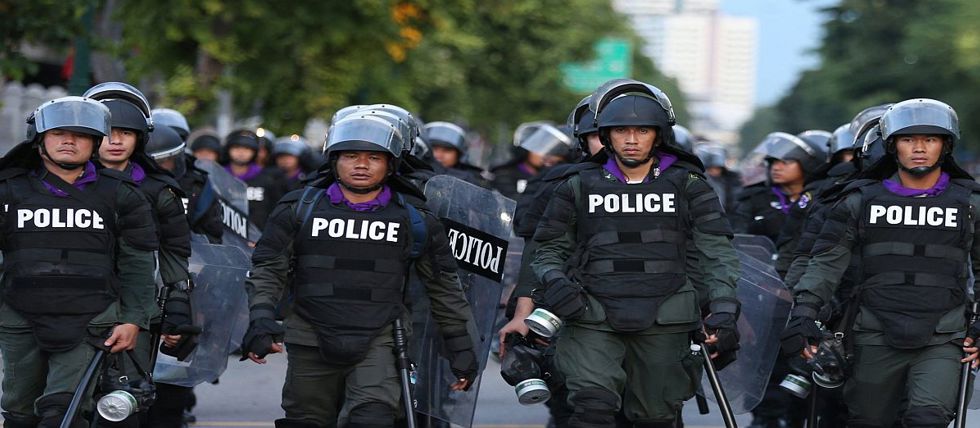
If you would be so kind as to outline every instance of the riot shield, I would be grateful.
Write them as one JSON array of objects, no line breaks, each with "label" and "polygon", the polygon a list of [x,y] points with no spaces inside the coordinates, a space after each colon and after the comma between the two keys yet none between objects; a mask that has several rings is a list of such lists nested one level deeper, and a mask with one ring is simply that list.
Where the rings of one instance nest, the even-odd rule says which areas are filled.
[{"label": "riot shield", "polygon": [[[513,237],[511,225],[515,202],[498,194],[450,176],[440,175],[429,180],[425,188],[429,208],[443,223],[459,267],[460,282],[473,313],[474,322],[467,327],[477,342],[473,345],[481,374],[485,367],[490,345],[495,338],[494,325],[503,288],[501,281],[516,281],[516,270],[519,266],[520,253],[514,253],[509,249],[508,240]],[[421,419],[431,423],[441,422],[464,427],[471,427],[482,374],[478,375],[471,389],[465,392],[452,392],[449,388],[456,380],[450,369],[446,351],[437,326],[430,314],[430,305],[423,285],[415,278],[409,288],[413,333],[410,349],[412,358],[417,366],[417,383],[415,387],[416,411]]]},{"label": "riot shield", "polygon": [[[726,391],[733,411],[738,415],[751,411],[763,398],[770,375],[780,351],[780,336],[787,322],[792,305],[792,296],[784,285],[770,263],[764,263],[742,249],[741,245],[735,244],[740,262],[741,274],[737,284],[737,298],[742,304],[738,328],[741,337],[737,360],[719,372],[719,378]],[[705,378],[703,382],[705,390],[710,390],[710,386]]]},{"label": "riot shield", "polygon": [[161,353],[158,356],[154,371],[155,381],[175,385],[190,387],[217,379],[225,369],[229,354],[239,346],[248,324],[248,305],[244,282],[250,263],[249,258],[241,248],[228,245],[214,245],[194,240],[192,244],[192,254],[189,260],[189,268],[196,287],[190,294],[193,311],[194,324],[202,328],[197,347],[185,361],[179,361],[175,358]]},{"label": "riot shield", "polygon": [[744,253],[753,257],[766,265],[773,265],[777,254],[776,248],[773,242],[767,237],[759,235],[736,234],[732,242],[733,246]]},{"label": "riot shield", "polygon": [[222,210],[222,220],[224,227],[224,233],[222,237],[222,242],[227,245],[232,245],[242,248],[247,254],[251,254],[252,249],[248,242],[256,243],[261,232],[249,220],[248,213],[247,184],[236,178],[224,169],[221,165],[209,160],[198,159],[194,165],[208,173],[208,180],[216,194]]}]

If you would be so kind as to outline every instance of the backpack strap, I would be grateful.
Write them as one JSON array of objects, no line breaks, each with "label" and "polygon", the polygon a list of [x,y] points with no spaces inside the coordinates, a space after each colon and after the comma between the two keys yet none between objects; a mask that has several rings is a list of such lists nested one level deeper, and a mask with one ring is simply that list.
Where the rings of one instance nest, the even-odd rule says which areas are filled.
[{"label": "backpack strap", "polygon": [[407,210],[409,215],[413,240],[410,254],[410,258],[414,260],[421,256],[423,250],[427,239],[427,229],[424,217],[415,206],[410,203],[405,202],[404,198],[400,193],[396,193],[399,201]]}]

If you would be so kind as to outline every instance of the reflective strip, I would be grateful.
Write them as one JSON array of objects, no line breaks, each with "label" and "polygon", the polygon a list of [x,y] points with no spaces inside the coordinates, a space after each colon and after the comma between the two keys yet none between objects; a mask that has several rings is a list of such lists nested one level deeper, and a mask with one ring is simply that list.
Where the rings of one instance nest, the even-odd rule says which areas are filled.
[{"label": "reflective strip", "polygon": [[333,269],[354,270],[383,273],[402,273],[402,264],[398,262],[389,260],[365,259],[355,259],[339,258],[331,256],[311,255],[304,255],[297,258],[298,263],[302,266],[324,269]]},{"label": "reflective strip", "polygon": [[633,260],[600,260],[591,262],[587,265],[586,269],[587,273],[592,274],[619,273],[649,273],[653,274],[664,273],[680,273],[684,272],[685,264],[675,261],[655,261]]},{"label": "reflective strip", "polygon": [[597,233],[588,239],[588,246],[601,246],[622,243],[654,243],[658,242],[679,243],[683,236],[681,233],[671,230],[661,229],[654,229],[637,232],[618,232],[614,231]]}]

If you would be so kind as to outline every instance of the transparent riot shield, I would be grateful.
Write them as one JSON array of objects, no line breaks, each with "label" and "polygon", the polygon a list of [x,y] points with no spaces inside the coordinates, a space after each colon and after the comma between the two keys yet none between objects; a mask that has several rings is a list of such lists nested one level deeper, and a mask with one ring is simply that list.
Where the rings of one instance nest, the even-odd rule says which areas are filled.
[{"label": "transparent riot shield", "polygon": [[[508,241],[513,238],[511,224],[515,202],[498,194],[450,176],[436,176],[429,180],[425,189],[428,207],[443,223],[459,267],[460,282],[473,313],[474,321],[468,328],[477,341],[474,345],[480,374],[485,367],[491,342],[495,339],[494,325],[503,289],[502,282],[515,282],[520,260],[520,252],[512,252]],[[470,427],[472,423],[482,374],[478,376],[470,390],[465,392],[451,392],[450,385],[457,381],[450,369],[449,360],[437,326],[430,314],[430,305],[423,285],[416,279],[412,279],[409,291],[413,332],[410,351],[417,368],[415,391],[416,411],[426,423],[447,423],[457,426]]]},{"label": "transparent riot shield", "polygon": [[753,257],[767,265],[773,265],[777,254],[775,244],[767,237],[759,235],[736,234],[732,243],[737,249]]},{"label": "transparent riot shield", "polygon": [[[771,264],[764,263],[735,244],[741,266],[741,275],[737,284],[737,296],[742,305],[738,328],[741,337],[737,360],[719,372],[719,378],[726,391],[731,406],[736,415],[750,412],[763,398],[770,375],[780,351],[780,336],[787,322],[792,305],[792,296],[779,278]],[[712,389],[705,378],[703,387],[707,392]]]},{"label": "transparent riot shield", "polygon": [[257,242],[260,232],[249,220],[248,213],[247,184],[236,178],[224,169],[221,165],[209,160],[198,159],[194,164],[199,168],[207,172],[209,181],[218,198],[222,211],[222,220],[224,227],[224,233],[222,237],[222,242],[227,245],[233,245],[241,248],[251,255],[252,249],[249,243]]},{"label": "transparent riot shield", "polygon": [[164,354],[159,354],[154,371],[155,381],[175,385],[190,387],[217,379],[225,370],[229,354],[238,347],[248,325],[248,305],[244,282],[250,263],[249,258],[240,247],[227,245],[215,245],[192,240],[192,254],[189,260],[189,268],[196,286],[190,294],[194,323],[202,328],[197,347],[185,361],[179,361],[175,358]]}]

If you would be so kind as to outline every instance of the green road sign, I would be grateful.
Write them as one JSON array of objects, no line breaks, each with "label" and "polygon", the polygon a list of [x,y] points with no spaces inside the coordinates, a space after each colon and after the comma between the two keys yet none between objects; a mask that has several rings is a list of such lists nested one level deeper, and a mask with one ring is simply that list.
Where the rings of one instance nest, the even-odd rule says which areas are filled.
[{"label": "green road sign", "polygon": [[597,87],[608,80],[620,78],[627,78],[631,76],[632,68],[631,56],[632,52],[632,43],[627,39],[605,38],[597,42],[594,47],[595,59],[582,63],[568,63],[561,65],[565,83],[573,91],[581,93],[590,93]]}]

